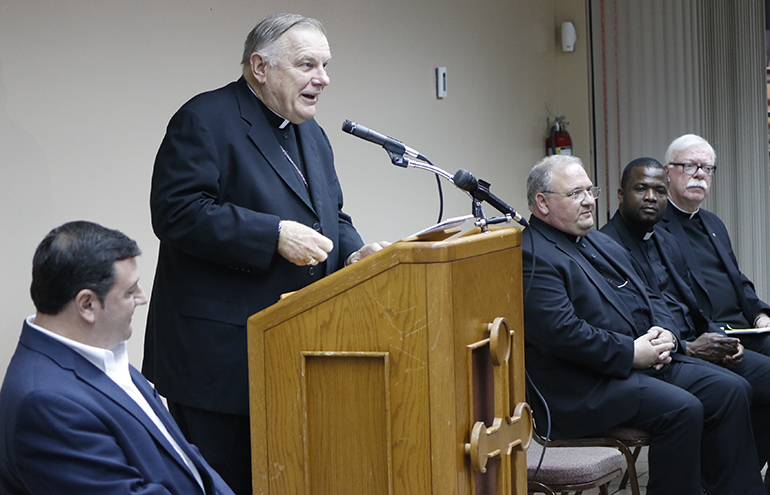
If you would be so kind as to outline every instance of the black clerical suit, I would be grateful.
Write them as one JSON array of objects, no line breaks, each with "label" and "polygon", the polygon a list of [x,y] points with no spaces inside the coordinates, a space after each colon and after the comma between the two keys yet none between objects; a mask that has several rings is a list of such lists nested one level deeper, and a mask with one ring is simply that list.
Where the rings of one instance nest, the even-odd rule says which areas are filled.
[{"label": "black clerical suit", "polygon": [[[251,493],[248,426],[249,402],[246,323],[249,316],[278,301],[281,294],[297,290],[344,266],[345,259],[364,244],[342,208],[342,193],[334,167],[332,148],[326,135],[314,119],[279,129],[284,121],[262,104],[242,76],[237,82],[192,98],[172,117],[155,161],[150,199],[153,228],[161,243],[148,315],[142,371],[169,400],[169,407],[185,433],[194,437],[197,446],[216,469],[245,473],[240,482],[220,471],[236,493]],[[296,266],[277,253],[280,220],[292,220],[311,227],[331,240],[335,244],[326,261],[316,266]],[[246,452],[234,455],[242,467],[230,468],[237,460],[219,464],[212,461],[213,451],[230,438]],[[222,426],[210,427],[212,416],[221,426],[225,420],[244,431],[224,435]],[[189,433],[200,424],[206,424],[206,431],[197,430],[211,442]],[[196,416],[181,418],[181,410]]]},{"label": "black clerical suit", "polygon": [[[673,361],[661,369],[633,370],[634,340],[656,324],[673,331],[673,318],[661,301],[653,302],[652,295],[635,273],[624,249],[604,234],[594,231],[584,238],[575,239],[533,216],[523,235],[524,316],[526,347],[526,365],[529,375],[550,407],[553,438],[570,438],[591,435],[617,425],[633,426],[651,432],[649,456],[650,474],[647,494],[700,495],[701,481],[711,494],[764,494],[752,438],[749,417],[750,386],[744,379],[715,365],[676,353],[672,354]],[[543,406],[534,399],[530,399],[539,429],[543,431],[545,416]],[[534,242],[535,263],[529,236]],[[534,263],[534,276],[529,277]]]},{"label": "black clerical suit", "polygon": [[[723,222],[714,214],[701,208],[694,215],[680,211],[669,199],[669,204],[659,225],[674,236],[685,251],[687,267],[692,275],[692,287],[700,308],[704,315],[714,321],[719,325],[728,324],[734,328],[744,328],[753,327],[754,320],[761,311],[770,314],[770,306],[758,298],[752,282],[740,271],[727,230]],[[770,336],[766,334],[741,337],[742,342],[746,348],[770,356]],[[698,229],[697,239],[691,239],[690,229]],[[731,292],[719,289],[733,287]],[[724,282],[710,283],[715,278]]]},{"label": "black clerical suit", "polygon": [[[657,225],[653,227],[652,235],[645,237],[645,232],[636,230],[627,223],[617,211],[610,221],[601,230],[626,248],[631,258],[632,264],[640,278],[650,287],[657,296],[667,301],[670,309],[676,320],[683,340],[692,341],[702,334],[708,332],[725,335],[724,331],[701,313],[696,298],[689,285],[690,275],[679,243],[674,236]],[[770,455],[770,379],[770,357],[745,348],[743,358],[739,364],[728,368],[743,377],[751,384],[753,390],[752,401],[752,423],[760,465],[764,464]]]}]

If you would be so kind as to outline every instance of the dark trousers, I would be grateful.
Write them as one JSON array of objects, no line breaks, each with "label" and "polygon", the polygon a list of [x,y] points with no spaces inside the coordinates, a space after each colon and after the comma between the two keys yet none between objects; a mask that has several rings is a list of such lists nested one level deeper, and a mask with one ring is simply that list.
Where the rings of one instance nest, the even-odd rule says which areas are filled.
[{"label": "dark trousers", "polygon": [[760,467],[770,460],[770,356],[765,355],[746,349],[741,363],[736,367],[730,369],[747,380],[751,386],[753,391],[751,402],[752,425]]},{"label": "dark trousers", "polygon": [[770,333],[762,333],[758,334],[740,335],[739,337],[745,348],[764,355],[770,356]]},{"label": "dark trousers", "polygon": [[[770,461],[770,333],[739,335],[740,339],[745,348],[744,358],[739,366],[730,369],[746,379],[752,387],[753,391],[751,416],[754,436],[760,467]],[[766,491],[770,494],[770,476],[765,476]]]},{"label": "dark trousers", "polygon": [[648,431],[651,435],[648,457],[650,474],[647,495],[701,495],[701,485],[711,495],[761,495],[765,493],[760,473],[750,421],[750,399],[752,391],[748,382],[736,374],[707,362],[678,355],[674,361],[658,371],[650,370],[640,372],[642,386],[640,408],[636,415],[624,425]]},{"label": "dark trousers", "polygon": [[250,424],[248,416],[220,413],[199,409],[168,401],[168,409],[188,441],[199,449],[203,457],[231,488],[236,495],[252,495],[251,463]]}]

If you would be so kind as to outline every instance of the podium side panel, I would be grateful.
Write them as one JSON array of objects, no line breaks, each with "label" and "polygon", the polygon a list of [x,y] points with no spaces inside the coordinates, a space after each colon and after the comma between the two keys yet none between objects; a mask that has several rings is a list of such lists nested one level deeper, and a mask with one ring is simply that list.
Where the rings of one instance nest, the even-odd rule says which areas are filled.
[{"label": "podium side panel", "polygon": [[247,340],[248,347],[249,371],[250,428],[252,463],[252,494],[257,495],[267,495],[269,491],[267,453],[266,421],[265,406],[265,361],[264,333],[252,327],[249,321]]},{"label": "podium side panel", "polygon": [[[513,252],[513,262],[516,269],[513,275],[514,299],[517,303],[513,309],[513,315],[509,320],[513,333],[513,346],[511,356],[512,364],[510,368],[511,374],[510,383],[513,408],[517,404],[526,401],[526,389],[523,308],[523,293],[522,252],[520,247]],[[527,469],[526,452],[517,448],[512,455],[512,486],[515,494],[527,494]],[[511,410],[510,415],[515,411]]]},{"label": "podium side panel", "polygon": [[458,410],[462,410],[464,406],[459,400],[455,387],[456,373],[455,369],[454,350],[457,341],[454,333],[453,290],[452,267],[450,263],[436,263],[426,265],[426,277],[429,282],[426,288],[428,307],[428,333],[430,364],[431,449],[432,495],[455,495],[468,493],[468,475],[464,467],[465,461],[463,456],[458,456],[457,447]]},{"label": "podium side panel", "polygon": [[[475,421],[473,406],[473,379],[471,365],[472,349],[489,337],[488,326],[498,317],[505,317],[514,333],[511,366],[517,370],[512,372],[511,389],[511,415],[517,402],[525,402],[521,294],[521,250],[518,244],[509,248],[475,257],[452,262],[452,308],[454,308],[453,331],[457,342],[454,348],[454,371],[457,412],[454,449],[456,461],[454,465],[464,467],[454,472],[458,480],[459,494],[476,494],[474,478],[487,475],[472,471],[468,456],[463,451],[464,444],[470,441],[470,432]],[[518,467],[513,474],[513,493],[526,494],[526,485],[520,485],[520,478],[526,479],[526,469],[520,474],[524,453],[515,451],[510,462]],[[508,493],[508,474],[491,484],[496,487],[496,494]]]}]

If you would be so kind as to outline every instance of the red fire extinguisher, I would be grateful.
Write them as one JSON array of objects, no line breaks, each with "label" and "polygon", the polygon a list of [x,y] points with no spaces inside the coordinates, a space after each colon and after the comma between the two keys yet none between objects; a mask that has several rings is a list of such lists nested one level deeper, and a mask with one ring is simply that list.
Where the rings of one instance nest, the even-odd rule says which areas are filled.
[{"label": "red fire extinguisher", "polygon": [[546,156],[555,155],[572,155],[572,145],[570,136],[566,129],[568,122],[564,121],[564,116],[554,118],[554,123],[550,129],[550,136],[546,140]]}]

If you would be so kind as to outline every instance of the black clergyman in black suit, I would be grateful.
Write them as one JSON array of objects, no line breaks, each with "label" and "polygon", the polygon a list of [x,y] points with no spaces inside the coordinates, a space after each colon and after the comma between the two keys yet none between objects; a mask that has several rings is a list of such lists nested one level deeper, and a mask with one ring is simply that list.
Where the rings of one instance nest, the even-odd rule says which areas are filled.
[{"label": "black clergyman in black suit", "polygon": [[658,297],[665,300],[677,323],[687,354],[725,367],[745,378],[752,385],[752,424],[760,465],[764,465],[770,453],[770,357],[745,349],[738,338],[728,337],[722,329],[702,314],[689,284],[690,276],[681,248],[673,235],[657,225],[667,208],[668,181],[663,165],[651,158],[639,158],[629,163],[624,170],[618,192],[619,208],[611,220],[601,230],[626,248],[637,274]]},{"label": "black clergyman in black suit", "polygon": [[[533,169],[528,179],[528,201],[533,214],[523,240],[524,317],[526,345],[526,365],[529,375],[550,406],[554,438],[589,436],[619,424],[650,431],[648,494],[701,495],[701,485],[711,494],[764,494],[750,426],[749,407],[750,385],[742,378],[711,363],[685,356],[670,312],[636,275],[625,250],[604,234],[593,230],[596,191],[578,158],[558,155],[541,160]],[[545,419],[543,407],[534,399],[530,400],[541,432]],[[532,280],[529,273],[536,266]]]},{"label": "black clergyman in black suit", "polygon": [[314,119],[315,106],[329,79],[325,68],[331,56],[323,25],[316,20],[289,13],[265,17],[250,33],[244,46],[242,78],[222,88],[195,96],[172,117],[155,162],[150,200],[153,228],[161,243],[148,317],[143,372],[165,398],[182,430],[238,494],[251,494],[251,475],[246,334],[247,317],[278,301],[281,293],[295,291],[381,247],[378,243],[365,246],[342,207],[342,193],[334,167],[332,149],[325,133]]}]

